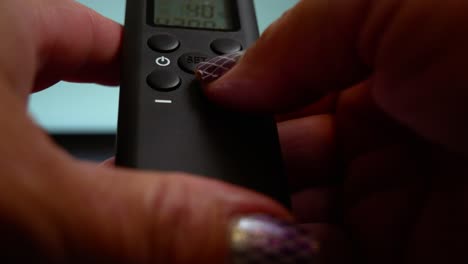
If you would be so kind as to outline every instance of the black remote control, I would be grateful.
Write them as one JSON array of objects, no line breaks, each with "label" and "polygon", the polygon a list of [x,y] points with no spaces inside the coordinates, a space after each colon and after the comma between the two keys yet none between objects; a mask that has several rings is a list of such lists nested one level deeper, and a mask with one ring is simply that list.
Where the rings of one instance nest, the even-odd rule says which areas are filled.
[{"label": "black remote control", "polygon": [[253,43],[259,36],[253,0],[128,0],[127,4],[123,53],[123,60],[119,112],[116,164],[120,166],[149,170],[186,172],[218,179],[248,188],[265,194],[275,199],[284,205],[289,207],[289,194],[284,174],[276,124],[273,117],[255,116],[229,111],[211,103],[204,98],[200,85],[195,79],[194,71],[196,64],[221,54],[225,54],[243,50]]}]

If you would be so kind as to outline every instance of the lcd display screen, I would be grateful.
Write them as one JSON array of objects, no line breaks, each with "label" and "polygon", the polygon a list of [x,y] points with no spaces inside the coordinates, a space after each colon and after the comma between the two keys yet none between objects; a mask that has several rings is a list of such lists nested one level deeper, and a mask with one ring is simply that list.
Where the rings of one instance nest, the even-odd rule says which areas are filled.
[{"label": "lcd display screen", "polygon": [[154,24],[158,26],[165,26],[214,30],[233,30],[236,28],[237,14],[235,3],[233,0],[154,0]]}]

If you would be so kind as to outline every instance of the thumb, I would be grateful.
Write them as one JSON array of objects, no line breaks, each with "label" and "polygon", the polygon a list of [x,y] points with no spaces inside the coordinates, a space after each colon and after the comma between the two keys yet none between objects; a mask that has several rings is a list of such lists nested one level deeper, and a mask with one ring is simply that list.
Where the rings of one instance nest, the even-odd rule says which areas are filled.
[{"label": "thumb", "polygon": [[[215,59],[199,66],[198,77],[211,84],[205,86],[206,95],[223,106],[246,111],[280,112],[312,103],[319,98],[336,90],[342,90],[367,79],[371,82],[373,99],[378,107],[398,122],[408,127],[425,139],[465,155],[468,148],[468,124],[460,120],[468,114],[466,105],[468,77],[466,69],[468,37],[466,24],[468,20],[464,11],[468,5],[466,1],[382,1],[360,0],[342,1],[328,0],[300,1],[300,2],[267,30],[254,46],[242,57],[238,54]],[[218,81],[214,79],[223,75]]]},{"label": "thumb", "polygon": [[[304,235],[285,222],[277,219],[291,219],[286,211],[271,200],[258,194],[216,181],[177,173],[143,173],[86,164],[73,169],[74,176],[59,188],[55,188],[56,196],[65,198],[57,202],[53,212],[61,212],[52,218],[57,220],[63,233],[59,237],[59,246],[53,246],[48,248],[61,248],[60,243],[65,242],[64,252],[58,262],[62,262],[62,259],[85,260],[89,263],[250,263],[250,258],[261,261],[254,263],[285,263],[285,258],[310,261],[314,252],[313,243],[306,239]],[[272,262],[270,258],[276,259],[277,262]]]},{"label": "thumb", "polygon": [[[314,1],[301,1],[281,18],[267,29],[258,41],[242,56],[238,54],[228,55],[223,58],[216,58],[208,62],[199,64],[198,77],[206,82],[210,82],[205,91],[208,97],[224,106],[247,111],[278,111],[307,104],[331,91],[348,85],[363,77],[367,71],[358,58],[354,45],[359,25],[362,19],[360,15],[366,6],[365,1],[342,1],[316,0]],[[220,75],[225,75],[220,79],[215,81]]]}]

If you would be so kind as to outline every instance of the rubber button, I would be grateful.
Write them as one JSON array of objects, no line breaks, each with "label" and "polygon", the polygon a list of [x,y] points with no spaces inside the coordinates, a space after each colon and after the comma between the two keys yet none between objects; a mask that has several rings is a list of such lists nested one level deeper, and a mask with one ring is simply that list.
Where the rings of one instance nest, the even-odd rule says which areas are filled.
[{"label": "rubber button", "polygon": [[179,67],[180,67],[185,71],[192,74],[194,73],[197,65],[201,62],[203,62],[208,60],[211,58],[207,55],[202,53],[196,52],[192,52],[190,53],[186,53],[181,56],[178,61]]},{"label": "rubber button", "polygon": [[177,39],[177,38],[171,35],[167,34],[159,34],[151,37],[148,41],[148,46],[152,49],[159,52],[165,52],[165,53],[174,51],[178,49],[180,45],[180,43]]},{"label": "rubber button", "polygon": [[147,78],[147,82],[149,86],[156,90],[165,92],[172,91],[178,88],[181,84],[181,80],[179,76],[175,73],[173,71],[165,70],[154,70]]},{"label": "rubber button", "polygon": [[234,40],[230,39],[217,39],[211,43],[211,47],[214,52],[221,55],[234,53],[242,50],[243,49],[242,45],[238,42]]}]

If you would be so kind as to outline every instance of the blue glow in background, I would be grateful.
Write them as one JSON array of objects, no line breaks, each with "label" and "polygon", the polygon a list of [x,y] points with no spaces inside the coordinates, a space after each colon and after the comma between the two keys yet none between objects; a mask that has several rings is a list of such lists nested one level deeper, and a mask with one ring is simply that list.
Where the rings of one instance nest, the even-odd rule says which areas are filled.
[{"label": "blue glow in background", "polygon": [[[118,88],[112,87],[105,87],[93,84],[75,84],[62,82],[44,91],[38,93],[31,96],[29,109],[34,119],[45,129],[51,133],[56,134],[110,134],[115,133],[117,123],[118,101],[119,94]],[[262,31],[275,20],[286,10],[294,5],[299,0],[254,0],[256,7],[260,30]],[[125,0],[80,0],[80,2],[94,9],[100,13],[123,24],[125,9]]]}]

